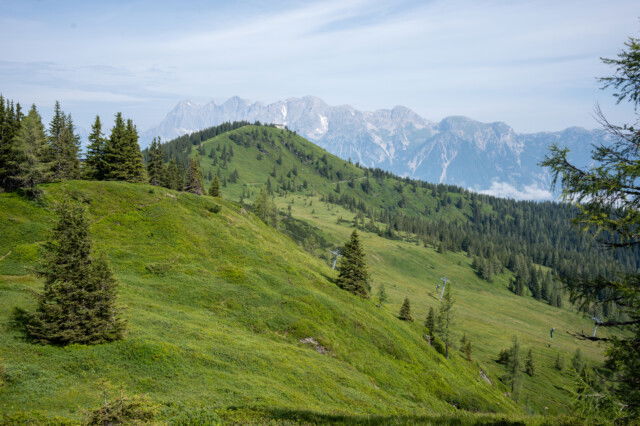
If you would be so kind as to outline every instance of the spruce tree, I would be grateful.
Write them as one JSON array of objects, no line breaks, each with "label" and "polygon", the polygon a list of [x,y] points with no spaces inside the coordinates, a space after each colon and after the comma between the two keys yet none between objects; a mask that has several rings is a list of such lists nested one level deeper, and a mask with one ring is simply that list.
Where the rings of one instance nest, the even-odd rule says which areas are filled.
[{"label": "spruce tree", "polygon": [[63,180],[76,179],[80,177],[80,162],[79,158],[80,144],[80,139],[76,134],[71,115],[65,115],[60,106],[60,103],[56,101],[54,109],[54,114],[50,123],[48,135],[48,157],[47,162],[51,164],[51,175],[53,180]]},{"label": "spruce tree", "polygon": [[200,195],[204,193],[201,173],[200,168],[198,163],[195,159],[191,158],[189,163],[189,167],[187,171],[186,181],[184,190],[188,192]]},{"label": "spruce tree", "polygon": [[131,120],[124,121],[121,113],[117,113],[113,127],[108,141],[105,148],[105,157],[107,165],[107,170],[105,176],[106,180],[116,180],[132,182],[144,182],[146,178],[145,168],[138,143],[138,136],[136,128]]},{"label": "spruce tree", "polygon": [[15,136],[20,129],[20,123],[22,119],[20,104],[14,105],[12,101],[6,100],[0,95],[0,187],[6,191],[11,191],[17,189],[15,186],[16,181],[13,177],[17,174],[17,153],[15,140]]},{"label": "spruce tree", "polygon": [[209,190],[209,195],[213,197],[219,197],[220,195],[220,184],[218,176],[214,176]]},{"label": "spruce tree", "polygon": [[12,181],[12,186],[24,190],[29,197],[37,197],[39,193],[37,185],[46,181],[48,177],[49,166],[43,161],[46,161],[46,139],[45,130],[40,116],[36,108],[33,104],[29,112],[21,122],[20,129],[15,137],[14,144],[14,176],[11,177]]},{"label": "spruce tree", "polygon": [[162,185],[172,190],[182,191],[184,187],[184,181],[185,181],[182,169],[178,165],[175,159],[172,159],[168,164],[166,171],[165,185]]},{"label": "spruce tree", "polygon": [[341,251],[341,255],[337,285],[341,288],[361,297],[368,298],[370,290],[369,276],[366,264],[364,252],[360,242],[358,233],[355,229],[351,235],[350,239],[344,246]]},{"label": "spruce tree", "polygon": [[88,136],[89,144],[87,147],[87,151],[84,164],[85,168],[84,174],[87,179],[96,180],[103,180],[107,174],[108,165],[105,158],[107,141],[103,134],[101,121],[99,116],[96,116],[90,135]]},{"label": "spruce tree", "polygon": [[529,376],[533,376],[535,373],[535,367],[533,357],[532,349],[529,349],[525,362],[525,371]]},{"label": "spruce tree", "polygon": [[408,298],[409,297],[405,297],[398,316],[399,319],[405,321],[413,321],[411,314],[410,302]]},{"label": "spruce tree", "polygon": [[44,278],[44,291],[38,297],[39,301],[37,310],[27,318],[26,329],[30,337],[36,342],[60,345],[76,343],[83,344],[95,344],[107,342],[123,338],[124,324],[115,305],[116,293],[116,282],[104,258],[100,257],[94,258],[91,254],[91,243],[85,209],[82,205],[64,200],[57,208],[59,220],[53,231],[51,238],[44,247],[44,257],[38,274]]},{"label": "spruce tree", "polygon": [[381,284],[378,289],[377,298],[377,306],[380,307],[385,303],[387,302],[388,298],[384,284]]},{"label": "spruce tree", "polygon": [[429,333],[429,335],[434,336],[434,334],[436,330],[436,323],[435,312],[433,308],[434,307],[430,307],[424,324],[427,329]]},{"label": "spruce tree", "polygon": [[440,303],[439,311],[436,320],[436,333],[442,340],[445,345],[446,353],[447,359],[449,354],[449,349],[451,345],[451,335],[450,328],[453,318],[453,304],[454,302],[451,293],[451,285],[447,285],[442,301]]},{"label": "spruce tree", "polygon": [[154,138],[149,148],[149,161],[147,165],[147,172],[150,185],[161,186],[167,181],[165,175],[166,173],[163,158],[163,154],[159,139]]}]

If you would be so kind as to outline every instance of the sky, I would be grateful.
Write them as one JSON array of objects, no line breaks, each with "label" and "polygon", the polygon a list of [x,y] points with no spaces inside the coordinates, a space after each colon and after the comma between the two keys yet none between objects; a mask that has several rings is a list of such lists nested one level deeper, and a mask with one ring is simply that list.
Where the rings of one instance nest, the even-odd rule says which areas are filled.
[{"label": "sky", "polygon": [[158,0],[98,1],[0,0],[0,93],[27,105],[35,102],[46,117],[56,99],[61,101],[64,110],[71,113],[78,125],[87,129],[96,113],[106,118],[119,111],[134,119],[141,131],[156,125],[179,100],[222,101],[234,95],[267,103],[290,97],[316,95],[331,105],[349,104],[363,111],[405,105],[433,122],[450,115],[463,115],[485,122],[504,121],[520,132],[558,130],[572,126],[595,128],[594,107],[598,103],[613,122],[630,122],[634,112],[629,105],[614,105],[610,92],[600,90],[596,77],[612,73],[598,58],[616,56],[629,36],[640,36],[639,1],[456,0],[324,1],[170,1]]}]

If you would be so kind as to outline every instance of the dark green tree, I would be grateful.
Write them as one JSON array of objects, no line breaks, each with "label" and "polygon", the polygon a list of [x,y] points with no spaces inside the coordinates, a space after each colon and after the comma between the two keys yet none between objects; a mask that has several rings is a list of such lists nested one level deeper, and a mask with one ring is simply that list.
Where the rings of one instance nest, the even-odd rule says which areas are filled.
[{"label": "dark green tree", "polygon": [[433,336],[435,332],[436,328],[436,319],[435,312],[433,308],[434,307],[430,307],[424,324],[428,331],[429,335]]},{"label": "dark green tree", "polygon": [[14,147],[14,176],[11,177],[13,187],[22,189],[29,197],[37,197],[40,192],[37,188],[37,185],[47,181],[48,177],[48,173],[50,169],[46,162],[46,149],[47,151],[45,130],[40,116],[36,108],[33,104],[28,114],[22,119],[19,131],[15,134]]},{"label": "dark green tree", "polygon": [[405,298],[399,312],[398,318],[404,321],[413,321],[413,319],[411,313],[410,302],[407,296]]},{"label": "dark green tree", "polygon": [[185,180],[183,170],[178,164],[174,158],[168,164],[166,172],[165,182],[163,186],[173,190],[182,191],[184,187],[184,182]]},{"label": "dark green tree", "polygon": [[341,254],[337,284],[341,288],[361,297],[369,298],[370,289],[369,274],[367,268],[364,251],[361,244],[358,233],[354,229],[349,240],[341,250]]},{"label": "dark green tree", "polygon": [[529,349],[525,361],[525,373],[529,375],[530,376],[534,376],[535,372],[535,367],[533,357],[532,349]]},{"label": "dark green tree", "polygon": [[17,157],[17,152],[15,140],[15,136],[20,129],[20,123],[22,119],[22,114],[20,104],[15,104],[0,95],[0,187],[6,191],[11,191],[17,189],[15,186],[16,182],[15,177],[18,172]]},{"label": "dark green tree", "polygon": [[164,163],[164,158],[160,143],[158,138],[154,138],[149,148],[149,160],[147,166],[147,173],[150,185],[161,186],[166,182],[166,173]]},{"label": "dark green tree", "polygon": [[89,143],[87,147],[87,151],[84,164],[84,174],[88,180],[103,180],[107,174],[108,165],[105,158],[107,141],[102,131],[102,124],[99,116],[96,116],[95,120],[92,126],[92,131],[88,137]]},{"label": "dark green tree", "polygon": [[108,180],[116,180],[132,182],[144,182],[146,179],[146,173],[141,152],[139,147],[137,130],[131,120],[124,121],[121,113],[117,113],[115,119],[114,125],[105,149],[105,159],[108,166],[105,178]]},{"label": "dark green tree", "polygon": [[384,284],[381,284],[378,289],[377,296],[377,307],[381,307],[388,301],[388,297]]},{"label": "dark green tree", "polygon": [[91,256],[91,243],[85,209],[82,205],[64,200],[57,208],[59,220],[53,231],[51,238],[44,247],[44,255],[39,273],[45,280],[43,293],[39,294],[37,311],[27,316],[26,329],[30,337],[35,341],[48,344],[65,345],[74,343],[85,344],[95,344],[107,342],[122,338],[124,330],[124,323],[119,316],[119,312],[116,306],[116,282],[104,258]]},{"label": "dark green tree", "polygon": [[274,202],[268,194],[267,189],[263,187],[258,195],[255,200],[253,205],[253,209],[256,215],[264,222],[276,228],[278,219],[277,214],[277,209]]},{"label": "dark green tree", "polygon": [[[567,159],[568,149],[552,146],[550,153],[542,163],[552,171],[555,183],[560,182],[564,198],[579,205],[579,213],[574,220],[580,226],[603,237],[601,242],[619,252],[637,252],[640,241],[640,130],[637,126],[640,101],[640,39],[631,37],[615,59],[602,58],[602,62],[615,68],[614,75],[600,79],[604,88],[612,88],[618,103],[628,101],[633,105],[636,119],[634,124],[615,125],[609,122],[600,109],[596,110],[603,128],[609,133],[612,143],[595,147],[592,153],[592,166],[585,168],[577,167]],[[606,364],[611,372],[611,383],[617,395],[626,405],[630,416],[640,417],[640,274],[637,267],[628,272],[605,275],[581,274],[568,282],[572,298],[583,310],[588,312],[614,304],[621,314],[601,322],[599,327],[615,327],[624,332],[608,337],[600,337],[578,334],[581,339],[601,341],[609,344]]]},{"label": "dark green tree", "polygon": [[202,176],[198,162],[195,159],[191,158],[189,163],[189,167],[187,170],[187,172],[184,190],[188,192],[200,195],[204,193],[203,185]]},{"label": "dark green tree", "polygon": [[51,120],[48,135],[48,157],[47,162],[51,164],[51,176],[53,180],[63,180],[76,179],[80,177],[80,163],[79,158],[80,140],[75,130],[72,119],[70,115],[65,115],[60,106],[60,102],[56,102],[54,109],[54,114]]},{"label": "dark green tree", "polygon": [[220,184],[218,176],[214,176],[211,184],[209,190],[209,195],[213,197],[220,197]]}]

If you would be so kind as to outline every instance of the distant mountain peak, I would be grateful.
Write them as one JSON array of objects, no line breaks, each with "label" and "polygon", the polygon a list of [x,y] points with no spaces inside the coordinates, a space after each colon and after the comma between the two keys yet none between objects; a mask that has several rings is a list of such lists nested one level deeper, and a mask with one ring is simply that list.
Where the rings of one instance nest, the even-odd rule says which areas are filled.
[{"label": "distant mountain peak", "polygon": [[331,106],[316,96],[308,95],[299,98],[293,97],[267,104],[250,101],[234,95],[220,104],[211,101],[203,105],[188,99],[180,101],[165,117],[161,123],[143,134],[142,141],[148,143],[155,135],[167,140],[227,121],[257,121],[284,125],[334,154],[373,167],[378,167],[398,174],[435,182],[450,183],[493,195],[537,199],[549,196],[549,174],[538,166],[552,142],[569,146],[579,163],[587,163],[592,144],[604,143],[608,139],[601,131],[592,131],[573,126],[560,132],[542,132],[530,134],[518,134],[505,122],[483,123],[464,116],[449,116],[437,123],[427,120],[406,106],[398,105],[391,108],[372,111],[361,111],[349,105]]}]

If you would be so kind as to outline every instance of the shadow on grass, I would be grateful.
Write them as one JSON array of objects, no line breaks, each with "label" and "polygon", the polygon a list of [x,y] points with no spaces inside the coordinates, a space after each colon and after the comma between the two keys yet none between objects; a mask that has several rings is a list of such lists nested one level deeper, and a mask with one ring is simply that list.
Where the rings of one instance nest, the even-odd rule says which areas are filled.
[{"label": "shadow on grass", "polygon": [[[335,414],[326,414],[302,410],[272,409],[228,408],[222,416],[225,420],[231,423],[255,424],[254,422],[261,424],[306,424],[313,425],[317,424],[344,425],[524,425],[528,423],[518,418],[511,418],[507,415],[459,414],[428,416],[394,415],[388,416],[374,415],[366,416]],[[550,418],[550,424],[570,424]]]}]

